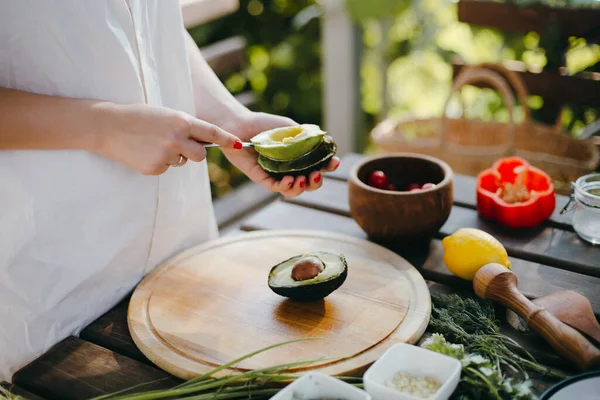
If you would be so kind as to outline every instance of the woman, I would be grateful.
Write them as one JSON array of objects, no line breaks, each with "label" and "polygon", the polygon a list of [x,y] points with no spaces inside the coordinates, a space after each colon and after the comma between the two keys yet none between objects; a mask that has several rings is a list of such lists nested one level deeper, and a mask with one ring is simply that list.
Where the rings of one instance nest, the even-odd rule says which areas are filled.
[{"label": "woman", "polygon": [[[218,80],[183,27],[179,0],[57,0],[53,1],[13,0],[3,2],[0,19],[0,218],[0,380],[11,380],[13,373],[64,338],[74,334],[115,305],[156,265],[183,249],[217,237],[204,149],[197,141],[218,143],[229,160],[254,182],[288,197],[321,187],[321,172],[315,171],[308,177],[272,179],[257,165],[256,152],[238,146],[263,130],[295,123],[288,118],[250,111],[236,101]],[[340,159],[334,158],[326,170],[336,169]]]}]

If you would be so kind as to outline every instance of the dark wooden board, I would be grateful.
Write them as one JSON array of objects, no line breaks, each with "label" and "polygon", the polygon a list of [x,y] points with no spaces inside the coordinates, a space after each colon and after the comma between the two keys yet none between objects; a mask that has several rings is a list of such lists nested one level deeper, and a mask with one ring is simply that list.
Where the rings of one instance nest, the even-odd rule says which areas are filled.
[{"label": "dark wooden board", "polygon": [[[600,10],[588,8],[556,8],[538,4],[528,7],[520,7],[516,5],[497,2],[477,0],[461,0],[458,4],[458,20],[470,24],[497,28],[501,30],[519,33],[526,33],[533,31],[544,34],[550,21],[557,21],[561,27],[561,33],[565,39],[570,36],[594,37],[598,35],[597,29],[600,16]],[[589,35],[595,30],[595,35]]]},{"label": "dark wooden board", "polygon": [[[515,62],[504,63],[507,68],[515,73],[522,79],[529,94],[540,96],[547,101],[553,100],[559,104],[572,103],[592,106],[596,106],[600,104],[600,73],[591,73],[593,72],[582,73],[577,76],[568,75],[566,71],[562,72],[549,71],[533,72],[527,71],[524,64]],[[453,79],[457,77],[464,65],[460,60],[456,59],[452,61],[453,73]],[[481,83],[473,83],[474,86],[485,88],[490,88],[489,84]]]},{"label": "dark wooden board", "polygon": [[0,386],[9,391],[11,394],[19,396],[27,400],[45,400],[45,399],[20,387],[16,385],[5,382],[1,382]]},{"label": "dark wooden board", "polygon": [[146,364],[152,365],[151,361],[147,359],[137,347],[134,342],[129,331],[127,320],[127,310],[130,296],[127,297],[112,309],[83,329],[80,335],[81,339],[88,341],[102,347]]},{"label": "dark wooden board", "polygon": [[[455,175],[454,180],[454,204],[464,207],[473,209],[477,209],[476,194],[476,178],[462,175]],[[341,192],[348,189],[342,189],[340,181],[347,181],[350,175],[350,171],[353,165],[363,160],[368,156],[352,153],[341,158],[341,163],[337,170],[329,175],[332,186],[338,186],[337,191]],[[554,213],[544,224],[544,226],[550,226],[573,231],[572,220],[572,211],[561,215],[560,212],[568,202],[569,198],[561,195],[557,195],[556,207]],[[315,192],[308,192],[303,194],[298,198],[298,202],[305,203],[311,201]],[[322,196],[332,198],[333,194],[329,193]],[[336,190],[331,188],[330,192]],[[344,203],[348,203],[347,198]]]},{"label": "dark wooden board", "polygon": [[[593,246],[582,240],[573,231],[552,227],[541,226],[537,228],[518,230],[506,228],[480,218],[474,209],[456,206],[452,210],[447,222],[441,229],[437,237],[442,238],[453,233],[460,228],[469,227],[481,229],[491,234],[503,243],[510,255],[518,257],[523,259],[593,276],[600,277],[600,248]],[[347,183],[331,180],[324,182],[322,189],[317,191],[304,193],[296,198],[285,199],[289,202],[345,216],[351,216],[348,201]]]},{"label": "dark wooden board", "polygon": [[326,174],[325,180],[329,178],[340,180],[347,180],[350,174],[351,169],[356,163],[361,161],[367,156],[355,153],[349,153],[340,157],[340,164],[336,170],[332,172]]},{"label": "dark wooden board", "polygon": [[[317,229],[335,232],[366,239],[368,238],[353,219],[340,215],[333,214],[285,202],[274,202],[243,222],[242,229],[247,230],[274,229]],[[531,262],[518,258],[510,257],[513,269],[519,280],[518,284],[523,293],[530,298],[537,298],[561,290],[575,290],[588,298],[592,304],[595,313],[600,316],[600,279],[572,272],[562,270],[538,263]],[[427,254],[417,256],[402,254],[409,261],[418,268],[426,279],[455,286],[470,287],[469,283],[453,275],[445,266],[443,259],[443,248],[439,239],[433,239]]]},{"label": "dark wooden board", "polygon": [[[275,200],[280,195],[250,181],[241,185],[234,190],[217,199],[214,203],[215,217],[220,228],[224,228],[229,224],[243,216],[257,209],[271,201]],[[210,149],[208,150],[220,151],[219,149]]]},{"label": "dark wooden board", "polygon": [[32,392],[38,393],[48,399],[65,400],[82,400],[126,389],[139,384],[154,382],[136,389],[137,391],[169,388],[182,382],[158,369],[77,338],[70,337],[56,344],[46,353],[16,373],[13,380],[15,384]]},{"label": "dark wooden board", "polygon": [[251,110],[255,111],[255,107],[257,106],[257,99],[253,92],[251,90],[247,90],[247,91],[236,94],[234,96],[236,100],[247,108]]},{"label": "dark wooden board", "polygon": [[211,68],[219,77],[223,77],[232,72],[241,70],[246,61],[246,41],[243,37],[237,36],[225,39],[200,48],[201,53]]}]

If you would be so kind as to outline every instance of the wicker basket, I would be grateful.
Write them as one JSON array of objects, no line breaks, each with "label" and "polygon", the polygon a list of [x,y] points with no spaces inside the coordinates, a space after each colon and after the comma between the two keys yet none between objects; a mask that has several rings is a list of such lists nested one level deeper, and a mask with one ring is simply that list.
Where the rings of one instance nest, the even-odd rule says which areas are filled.
[{"label": "wicker basket", "polygon": [[[551,176],[559,193],[569,194],[569,183],[596,169],[600,161],[600,151],[592,140],[575,140],[560,128],[559,121],[554,126],[533,122],[526,101],[528,93],[523,82],[519,76],[501,65],[486,63],[464,67],[453,83],[452,93],[459,92],[463,86],[475,83],[486,83],[499,92],[508,109],[509,115],[509,123],[470,120],[463,118],[448,118],[445,114],[440,118],[404,120],[400,122],[390,117],[378,124],[370,134],[380,153],[401,152],[413,152],[427,154],[448,162],[456,173],[465,175],[476,176],[482,169],[487,168],[498,158],[514,155],[527,159],[531,164],[540,168]],[[514,90],[524,112],[524,121],[517,125],[514,120]],[[446,101],[446,109],[450,101],[451,94]]]}]

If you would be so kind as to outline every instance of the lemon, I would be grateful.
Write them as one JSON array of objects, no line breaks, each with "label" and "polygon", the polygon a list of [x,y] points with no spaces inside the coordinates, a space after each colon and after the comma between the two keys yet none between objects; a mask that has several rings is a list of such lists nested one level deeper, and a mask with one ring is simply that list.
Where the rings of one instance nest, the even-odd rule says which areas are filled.
[{"label": "lemon", "polygon": [[444,261],[448,269],[454,274],[466,280],[473,280],[476,273],[480,268],[489,263],[498,263],[510,269],[511,266],[506,249],[503,246],[496,238],[484,231],[472,228],[461,228],[451,235],[446,237],[441,241],[444,249]]}]

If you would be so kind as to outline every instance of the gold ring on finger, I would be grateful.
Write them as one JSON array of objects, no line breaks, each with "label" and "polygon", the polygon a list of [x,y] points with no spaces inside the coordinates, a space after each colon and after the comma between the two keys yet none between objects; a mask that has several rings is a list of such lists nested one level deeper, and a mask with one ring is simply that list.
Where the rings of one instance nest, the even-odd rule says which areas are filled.
[{"label": "gold ring on finger", "polygon": [[187,161],[188,159],[182,155],[180,155],[180,158],[179,161],[175,164],[170,165],[173,167],[180,167],[184,165]]}]

